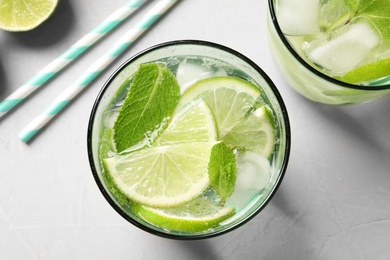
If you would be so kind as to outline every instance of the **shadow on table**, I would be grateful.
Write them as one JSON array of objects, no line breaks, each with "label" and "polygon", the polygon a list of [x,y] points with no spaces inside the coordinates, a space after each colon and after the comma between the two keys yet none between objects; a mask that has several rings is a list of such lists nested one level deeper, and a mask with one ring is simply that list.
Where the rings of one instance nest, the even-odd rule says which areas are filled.
[{"label": "shadow on table", "polygon": [[302,213],[298,209],[294,208],[294,204],[290,201],[295,198],[291,194],[287,194],[282,187],[273,198],[269,205],[277,209],[281,213],[277,213],[276,218],[278,222],[272,225],[272,231],[268,231],[273,238],[273,245],[263,249],[262,256],[266,259],[314,259],[310,257],[313,244],[313,241],[310,241],[310,238],[305,236],[304,230],[310,230],[310,224],[302,217]]},{"label": "shadow on table", "polygon": [[[36,28],[30,31],[20,32],[4,32],[5,40],[10,44],[18,46],[24,46],[23,49],[28,49],[33,51],[37,49],[44,49],[50,46],[52,46],[64,39],[66,36],[72,29],[74,25],[74,14],[69,0],[61,0],[52,15],[46,21]],[[1,101],[11,94],[11,89],[15,90],[20,86],[14,86],[10,88],[6,73],[4,61],[0,52],[0,99]],[[0,51],[7,51],[3,49]]]},{"label": "shadow on table", "polygon": [[48,46],[52,45],[60,41],[70,32],[74,25],[74,14],[71,5],[68,0],[60,0],[54,12],[46,21],[36,28],[30,31],[17,33],[12,33],[12,35],[16,41],[20,44],[28,47],[37,48],[44,48]]},{"label": "shadow on table", "polygon": [[[384,98],[374,101],[366,103],[342,106],[320,105],[313,103],[312,107],[321,114],[323,115],[323,119],[330,123],[335,127],[342,129],[352,138],[359,142],[364,142],[375,150],[384,155],[390,153],[390,141],[388,137],[390,126],[390,117],[388,112],[390,111],[390,97],[384,97]],[[333,133],[329,133],[330,137]]]},{"label": "shadow on table", "polygon": [[[6,77],[4,68],[2,62],[0,57],[0,99],[1,100],[3,100],[4,99],[7,92],[6,88],[7,84],[7,79]],[[0,51],[0,56],[1,58],[1,53]]]},{"label": "shadow on table", "polygon": [[183,241],[181,245],[182,246],[187,249],[186,252],[188,252],[188,259],[201,259],[206,260],[210,259],[215,260],[222,260],[221,256],[216,255],[216,253],[213,247],[212,246],[211,240],[200,240],[198,241]]}]

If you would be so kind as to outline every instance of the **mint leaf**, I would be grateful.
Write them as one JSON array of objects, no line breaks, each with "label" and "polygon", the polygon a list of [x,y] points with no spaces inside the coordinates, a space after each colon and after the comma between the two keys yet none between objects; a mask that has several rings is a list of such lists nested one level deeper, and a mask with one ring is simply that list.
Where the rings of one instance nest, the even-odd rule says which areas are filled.
[{"label": "mint leaf", "polygon": [[167,126],[167,120],[171,117],[180,97],[180,88],[174,76],[163,64],[152,63],[140,65],[139,69],[135,73],[127,95],[123,105],[120,110],[114,125],[114,139],[118,153],[141,142],[147,138],[152,139],[156,132],[164,130]]},{"label": "mint leaf", "polygon": [[349,9],[351,14],[351,19],[358,17],[365,17],[371,20],[373,24],[377,27],[381,34],[384,39],[390,39],[390,5],[389,0],[344,0],[345,4]]},{"label": "mint leaf", "polygon": [[357,13],[364,11],[370,4],[376,0],[344,0],[345,4],[349,9],[353,17],[355,17]]},{"label": "mint leaf", "polygon": [[360,13],[365,16],[366,16],[371,19],[371,20],[375,25],[381,33],[383,38],[386,39],[390,39],[390,2],[387,0],[374,0],[371,5],[369,5],[366,9],[365,7],[364,13]]},{"label": "mint leaf", "polygon": [[210,160],[208,166],[208,172],[211,186],[214,190],[221,200],[221,202],[223,205],[227,198],[231,196],[234,190],[235,183],[237,170],[236,165],[236,160],[235,156],[233,152],[224,142],[221,142],[216,144],[212,147],[211,152]]}]

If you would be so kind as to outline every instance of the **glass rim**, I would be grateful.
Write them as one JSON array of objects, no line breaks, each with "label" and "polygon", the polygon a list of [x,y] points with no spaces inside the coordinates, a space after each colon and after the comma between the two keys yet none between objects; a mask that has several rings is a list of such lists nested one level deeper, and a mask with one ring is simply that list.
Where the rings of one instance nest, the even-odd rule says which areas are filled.
[{"label": "glass rim", "polygon": [[[150,233],[161,237],[178,240],[197,240],[210,238],[222,235],[239,227],[246,223],[262,211],[272,198],[281,184],[285,174],[289,160],[291,147],[291,131],[288,113],[284,102],[278,90],[272,81],[264,71],[256,64],[251,60],[242,54],[228,47],[216,43],[200,40],[175,40],[154,45],[134,55],[121,64],[110,76],[101,89],[96,98],[93,105],[88,123],[87,132],[87,151],[89,163],[95,181],[100,191],[106,200],[114,210],[126,220],[135,226]],[[96,113],[99,107],[101,101],[106,91],[119,73],[135,60],[153,51],[163,48],[177,45],[199,45],[218,49],[227,52],[249,64],[265,80],[275,96],[282,114],[285,131],[285,148],[283,161],[279,173],[273,186],[263,203],[247,216],[237,223],[224,229],[209,233],[199,233],[193,234],[187,233],[183,233],[183,235],[164,232],[154,229],[142,224],[127,214],[112,198],[104,186],[100,177],[94,161],[94,153],[92,145],[93,130]]]},{"label": "glass rim", "polygon": [[323,79],[331,83],[336,84],[342,87],[358,90],[375,91],[387,90],[390,89],[390,83],[388,84],[375,86],[371,86],[359,85],[345,82],[338,80],[323,73],[316,69],[305,61],[294,49],[289,43],[282,31],[279,25],[274,5],[275,0],[268,0],[269,10],[272,22],[277,33],[283,44],[298,62],[311,72]]}]

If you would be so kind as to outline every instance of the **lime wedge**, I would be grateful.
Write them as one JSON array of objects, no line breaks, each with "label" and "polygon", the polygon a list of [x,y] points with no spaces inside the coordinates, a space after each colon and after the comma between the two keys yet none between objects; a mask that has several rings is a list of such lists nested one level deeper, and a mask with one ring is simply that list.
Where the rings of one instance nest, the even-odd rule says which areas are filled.
[{"label": "lime wedge", "polygon": [[186,232],[199,232],[217,227],[220,223],[235,214],[235,209],[230,207],[221,207],[216,203],[203,197],[200,197],[186,204],[170,209],[160,209],[137,205],[133,205],[133,211],[139,216],[148,222],[164,229]]},{"label": "lime wedge", "polygon": [[35,28],[48,19],[53,12],[56,6],[57,6],[58,0],[0,0],[0,29],[11,31],[26,31],[31,30]]},{"label": "lime wedge", "polygon": [[356,69],[350,71],[343,76],[337,77],[336,78],[342,81],[343,81],[354,84],[372,81],[390,75],[390,57],[370,63],[361,66],[356,68]]}]

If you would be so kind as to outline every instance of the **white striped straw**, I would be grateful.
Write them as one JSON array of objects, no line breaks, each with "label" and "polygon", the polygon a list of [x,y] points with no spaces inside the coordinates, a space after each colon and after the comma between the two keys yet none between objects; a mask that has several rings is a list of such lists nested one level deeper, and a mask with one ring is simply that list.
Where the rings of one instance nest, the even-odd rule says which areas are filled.
[{"label": "white striped straw", "polygon": [[90,67],[68,88],[56,98],[46,110],[23,129],[18,136],[22,141],[27,142],[34,136],[63,109],[87,86],[110,64],[137,39],[146,31],[150,28],[153,23],[155,22],[177,2],[177,0],[158,0],[156,4],[149,10],[138,24],[124,35],[107,53],[101,57]]},{"label": "white striped straw", "polygon": [[371,82],[368,84],[371,86],[382,86],[390,84],[390,76],[386,76],[381,78],[371,81],[373,82]]},{"label": "white striped straw", "polygon": [[145,0],[132,0],[132,1],[118,9],[90,32],[84,36],[74,44],[70,48],[57,58],[50,63],[29,80],[21,86],[13,93],[0,103],[0,118],[6,114],[24,100],[36,90],[56,75],[65,67],[89,49],[95,43],[104,36],[111,32],[121,23],[144,3],[145,3]]}]

